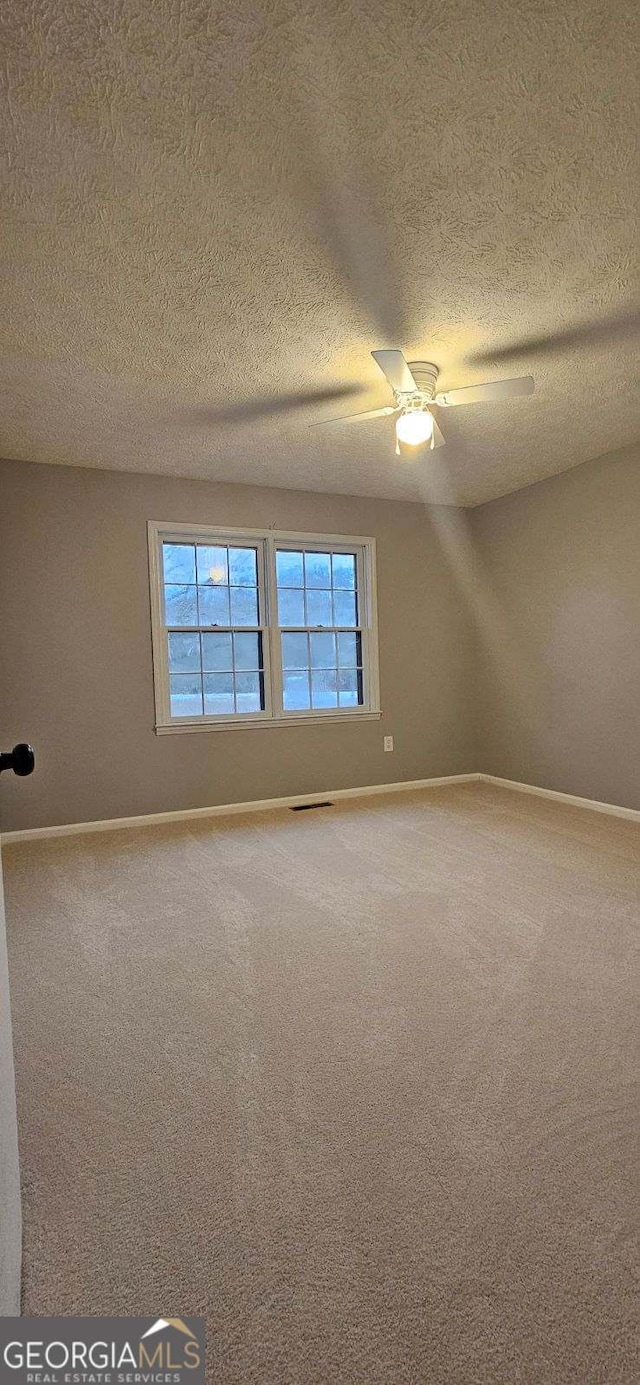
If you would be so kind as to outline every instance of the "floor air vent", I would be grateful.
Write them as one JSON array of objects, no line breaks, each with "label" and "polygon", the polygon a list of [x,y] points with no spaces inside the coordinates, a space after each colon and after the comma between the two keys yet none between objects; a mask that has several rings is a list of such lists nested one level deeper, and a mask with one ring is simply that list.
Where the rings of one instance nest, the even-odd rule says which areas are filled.
[{"label": "floor air vent", "polygon": [[295,812],[306,811],[334,806],[332,802],[328,801],[317,802],[292,806],[290,810]]}]

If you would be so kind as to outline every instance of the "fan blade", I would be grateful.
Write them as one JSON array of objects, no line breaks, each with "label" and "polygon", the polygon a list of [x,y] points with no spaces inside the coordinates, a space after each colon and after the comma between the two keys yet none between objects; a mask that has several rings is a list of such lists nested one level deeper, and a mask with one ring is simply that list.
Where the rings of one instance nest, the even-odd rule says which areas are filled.
[{"label": "fan blade", "polygon": [[406,393],[416,391],[417,387],[416,383],[403,354],[399,349],[373,351],[371,353],[394,391]]},{"label": "fan blade", "polygon": [[525,337],[501,348],[489,349],[474,354],[468,358],[474,365],[498,365],[518,360],[524,355],[529,353],[538,356],[550,355],[561,350],[571,350],[584,345],[588,348],[623,345],[628,341],[635,341],[640,333],[640,308],[631,307],[601,318],[594,318],[558,331]]},{"label": "fan blade", "polygon": [[340,416],[335,418],[318,420],[314,422],[309,426],[313,427],[358,422],[374,418],[391,415],[399,411],[392,405],[348,416]]},{"label": "fan blade", "polygon": [[435,397],[435,403],[442,407],[456,406],[503,399],[519,396],[531,395],[535,389],[533,377],[528,376],[478,385],[439,393]]},{"label": "fan blade", "polygon": [[361,387],[352,385],[344,385],[334,387],[267,397],[262,397],[218,408],[214,407],[202,406],[188,411],[187,421],[196,426],[211,426],[238,423],[247,423],[264,417],[272,416],[320,404],[326,404],[342,398],[349,397],[361,391]]},{"label": "fan blade", "polygon": [[437,422],[434,417],[434,435],[433,433],[434,440],[433,445],[434,449],[446,444],[446,440],[442,432],[439,427]]}]

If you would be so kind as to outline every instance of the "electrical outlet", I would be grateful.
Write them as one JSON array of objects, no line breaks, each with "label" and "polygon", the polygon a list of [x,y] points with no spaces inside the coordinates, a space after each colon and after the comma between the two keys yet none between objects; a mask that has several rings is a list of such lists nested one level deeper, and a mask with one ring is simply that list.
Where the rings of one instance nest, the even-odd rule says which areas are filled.
[{"label": "electrical outlet", "polygon": [[394,743],[393,736],[389,735],[383,737],[383,746],[385,752],[392,752],[394,749]]}]

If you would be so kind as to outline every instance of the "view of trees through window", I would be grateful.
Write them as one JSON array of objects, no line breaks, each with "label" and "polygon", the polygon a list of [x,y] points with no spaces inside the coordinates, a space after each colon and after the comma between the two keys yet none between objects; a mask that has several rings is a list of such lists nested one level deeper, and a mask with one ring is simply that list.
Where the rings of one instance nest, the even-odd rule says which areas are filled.
[{"label": "view of trees through window", "polygon": [[275,590],[268,594],[269,572],[259,543],[162,542],[163,611],[167,643],[170,708],[172,718],[255,716],[269,708],[269,690],[265,684],[265,645],[269,636],[268,611],[272,622],[272,658],[277,657],[276,693],[281,714],[356,708],[364,704],[363,657],[357,553],[329,548],[275,545]]},{"label": "view of trees through window", "polygon": [[260,712],[265,707],[262,633],[259,627],[258,555],[256,547],[164,543],[163,553],[165,619],[168,631],[171,714],[175,717],[245,714]]},{"label": "view of trees through window", "polygon": [[283,705],[285,710],[323,709],[358,706],[363,700],[361,638],[358,628],[357,562],[355,553],[278,548],[276,554],[278,617],[281,630]]}]

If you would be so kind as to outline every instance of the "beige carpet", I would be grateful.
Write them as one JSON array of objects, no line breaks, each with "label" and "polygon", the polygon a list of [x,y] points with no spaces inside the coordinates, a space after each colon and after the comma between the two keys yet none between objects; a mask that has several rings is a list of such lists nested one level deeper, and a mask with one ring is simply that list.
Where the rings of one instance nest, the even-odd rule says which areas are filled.
[{"label": "beige carpet", "polygon": [[5,859],[25,1203],[25,1313],[206,1314],[211,1382],[233,1385],[454,1383],[635,1382],[633,1279],[634,943],[640,911],[639,830],[634,824],[477,784],[345,803],[313,813],[276,813],[8,847]]}]

